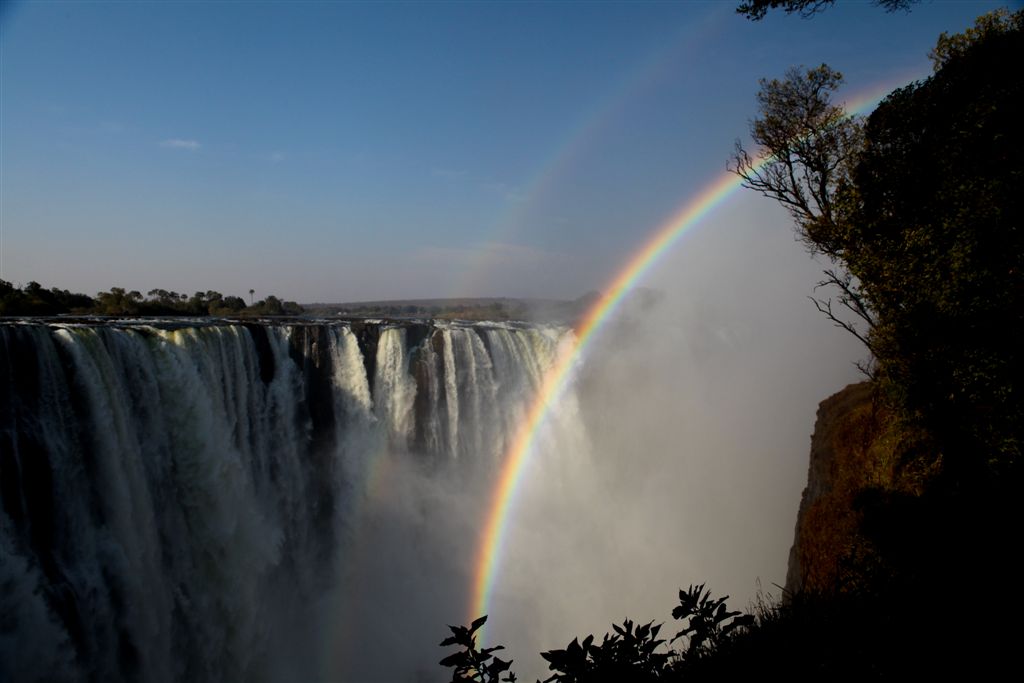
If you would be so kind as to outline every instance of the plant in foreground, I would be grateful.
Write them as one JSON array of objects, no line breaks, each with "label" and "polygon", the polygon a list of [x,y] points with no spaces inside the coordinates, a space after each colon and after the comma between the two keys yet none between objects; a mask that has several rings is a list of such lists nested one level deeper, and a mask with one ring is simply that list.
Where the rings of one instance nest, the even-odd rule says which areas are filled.
[{"label": "plant in foreground", "polygon": [[440,642],[441,647],[460,645],[463,649],[442,659],[440,665],[453,668],[451,683],[513,683],[517,680],[515,674],[509,670],[513,660],[505,661],[493,655],[493,652],[504,649],[501,645],[477,650],[475,633],[488,620],[486,614],[473,621],[470,627],[448,625],[453,635]]},{"label": "plant in foreground", "polygon": [[683,637],[688,639],[688,647],[681,655],[682,660],[697,658],[712,653],[736,628],[752,626],[756,618],[751,614],[743,614],[738,611],[728,611],[725,602],[729,596],[712,600],[709,590],[705,591],[705,583],[695,586],[691,585],[687,591],[679,590],[680,604],[673,609],[672,615],[675,620],[687,620],[685,628],[677,633],[671,642]]},{"label": "plant in foreground", "polygon": [[600,644],[595,644],[593,635],[587,636],[582,644],[575,638],[565,649],[542,652],[541,656],[549,662],[549,668],[556,672],[543,683],[568,683],[606,681],[633,681],[639,683],[664,680],[669,670],[668,663],[672,656],[672,652],[654,652],[666,641],[657,638],[661,625],[655,625],[651,622],[634,627],[634,623],[627,619],[621,626],[613,624],[614,635],[606,633]]},{"label": "plant in foreground", "polygon": [[[639,625],[628,619],[612,626],[614,633],[606,633],[599,643],[591,634],[581,641],[577,637],[565,648],[540,653],[554,673],[542,683],[599,683],[625,681],[644,683],[679,679],[682,668],[712,655],[742,628],[750,628],[755,622],[755,615],[728,610],[725,602],[729,596],[713,599],[703,584],[679,591],[679,605],[672,610],[673,618],[684,622],[684,626],[669,643],[685,637],[687,646],[682,652],[663,647],[667,641],[657,638],[662,625],[651,622]],[[486,622],[487,616],[474,620],[469,628],[449,626],[453,635],[442,642],[440,646],[460,645],[462,650],[443,659],[440,665],[454,668],[452,683],[500,683],[517,680],[510,670],[511,662],[494,657],[492,653],[503,648],[499,646],[477,650],[474,633]]]}]

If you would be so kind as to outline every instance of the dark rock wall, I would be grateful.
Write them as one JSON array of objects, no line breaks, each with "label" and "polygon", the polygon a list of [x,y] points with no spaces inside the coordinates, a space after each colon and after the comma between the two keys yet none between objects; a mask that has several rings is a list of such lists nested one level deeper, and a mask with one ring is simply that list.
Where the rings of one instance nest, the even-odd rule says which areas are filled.
[{"label": "dark rock wall", "polygon": [[802,591],[823,592],[842,591],[856,581],[861,568],[874,552],[870,542],[862,533],[863,512],[860,503],[866,492],[892,489],[895,485],[899,439],[890,414],[876,404],[869,382],[850,385],[819,404],[811,445],[807,485],[803,492],[796,523],[794,542],[790,552],[785,590],[791,595]]}]

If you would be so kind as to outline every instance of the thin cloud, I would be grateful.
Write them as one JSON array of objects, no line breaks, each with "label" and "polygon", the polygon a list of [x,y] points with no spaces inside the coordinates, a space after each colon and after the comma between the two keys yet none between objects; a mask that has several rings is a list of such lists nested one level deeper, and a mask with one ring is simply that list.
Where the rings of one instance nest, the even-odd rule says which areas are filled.
[{"label": "thin cloud", "polygon": [[176,149],[182,149],[190,151],[196,151],[201,148],[201,144],[195,140],[174,138],[161,141],[160,144],[161,147]]}]

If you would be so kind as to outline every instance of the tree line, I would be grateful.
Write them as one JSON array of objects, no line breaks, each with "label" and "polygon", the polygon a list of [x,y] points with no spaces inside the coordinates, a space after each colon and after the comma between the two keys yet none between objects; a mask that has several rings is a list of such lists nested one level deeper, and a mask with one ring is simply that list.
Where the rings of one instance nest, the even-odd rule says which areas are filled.
[{"label": "tree line", "polygon": [[97,293],[95,297],[54,287],[47,289],[34,280],[20,288],[4,280],[0,280],[0,316],[106,315],[111,316],[173,316],[206,317],[301,315],[305,308],[293,301],[284,301],[272,295],[258,301],[252,300],[248,305],[242,297],[226,295],[212,290],[198,291],[191,295],[157,288],[148,291],[146,295],[136,290],[113,287],[108,291]]}]

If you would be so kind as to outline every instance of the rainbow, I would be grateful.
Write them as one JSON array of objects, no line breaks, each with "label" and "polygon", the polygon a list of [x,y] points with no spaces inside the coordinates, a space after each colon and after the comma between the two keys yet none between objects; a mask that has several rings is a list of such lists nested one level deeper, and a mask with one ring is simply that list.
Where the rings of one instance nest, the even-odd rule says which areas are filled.
[{"label": "rainbow", "polygon": [[[647,239],[606,287],[603,294],[585,314],[578,327],[575,344],[563,351],[545,375],[536,396],[505,455],[485,518],[485,524],[474,565],[472,604],[468,621],[489,612],[492,594],[498,575],[506,534],[512,514],[517,492],[520,488],[535,439],[552,406],[558,403],[567,386],[572,369],[604,322],[613,314],[624,297],[668,250],[685,234],[741,187],[742,179],[735,174],[727,173],[717,178],[684,204]],[[870,88],[845,106],[851,115],[869,111],[893,88],[914,79],[901,78],[894,84],[892,79]],[[768,160],[763,158],[754,167],[760,169]],[[484,642],[483,630],[479,639]]]}]

